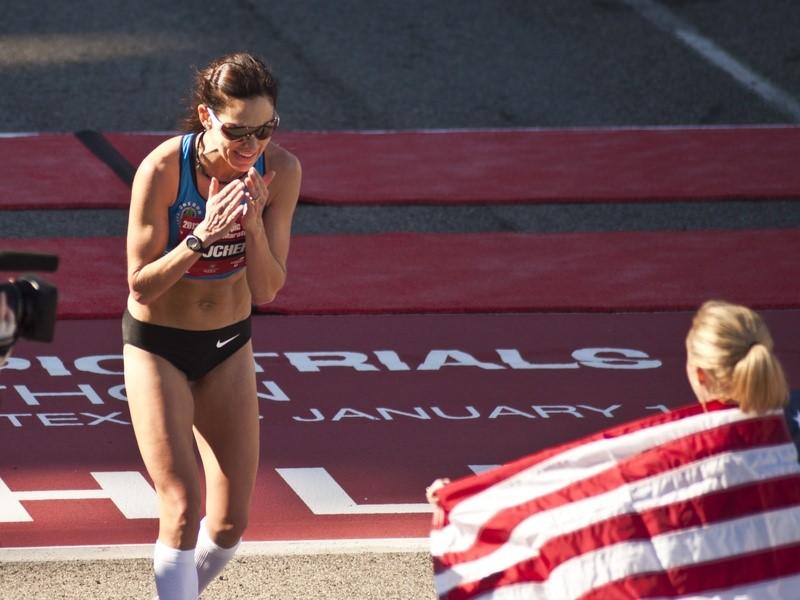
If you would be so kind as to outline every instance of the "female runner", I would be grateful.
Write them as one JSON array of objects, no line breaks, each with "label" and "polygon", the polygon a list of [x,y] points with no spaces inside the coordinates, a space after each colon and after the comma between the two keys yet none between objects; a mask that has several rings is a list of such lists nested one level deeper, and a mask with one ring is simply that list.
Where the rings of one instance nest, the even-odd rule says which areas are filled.
[{"label": "female runner", "polygon": [[[276,80],[260,59],[241,52],[219,58],[197,73],[185,135],[173,137],[154,149],[139,166],[133,185],[127,242],[129,296],[123,322],[125,382],[133,426],[143,461],[154,483],[159,501],[159,532],[154,554],[155,581],[160,599],[195,599],[233,556],[246,525],[259,455],[259,422],[250,323],[251,305],[271,302],[285,282],[292,218],[299,194],[301,171],[297,158],[270,140],[278,124]],[[195,443],[201,459],[205,483],[205,517],[202,504],[201,476],[195,456]]]}]

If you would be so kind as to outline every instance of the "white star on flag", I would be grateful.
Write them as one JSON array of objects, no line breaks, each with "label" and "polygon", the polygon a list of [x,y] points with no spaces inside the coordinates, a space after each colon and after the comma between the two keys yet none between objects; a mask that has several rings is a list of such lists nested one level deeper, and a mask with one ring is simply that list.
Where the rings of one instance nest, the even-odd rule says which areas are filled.
[{"label": "white star on flag", "polygon": [[797,410],[793,418],[793,419],[797,424],[799,428],[800,426],[800,410]]}]

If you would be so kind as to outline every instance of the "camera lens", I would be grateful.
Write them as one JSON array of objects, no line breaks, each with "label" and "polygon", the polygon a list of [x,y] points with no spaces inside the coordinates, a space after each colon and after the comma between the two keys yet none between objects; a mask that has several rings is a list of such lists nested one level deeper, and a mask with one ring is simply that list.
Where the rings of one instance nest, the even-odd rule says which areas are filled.
[{"label": "camera lens", "polygon": [[16,336],[37,341],[50,342],[53,337],[56,317],[57,295],[56,288],[44,280],[35,275],[26,274],[19,277],[15,280],[7,283],[0,284],[0,292],[5,292],[7,304],[15,314],[16,320]]}]

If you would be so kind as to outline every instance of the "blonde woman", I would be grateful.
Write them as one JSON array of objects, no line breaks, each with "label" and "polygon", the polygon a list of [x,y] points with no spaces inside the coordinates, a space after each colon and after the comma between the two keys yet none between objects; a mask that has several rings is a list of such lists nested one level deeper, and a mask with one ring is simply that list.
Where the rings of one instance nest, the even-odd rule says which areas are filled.
[{"label": "blonde woman", "polygon": [[773,343],[769,330],[759,315],[747,307],[714,300],[703,304],[696,314],[686,339],[687,359],[686,370],[690,384],[699,402],[704,405],[713,400],[736,405],[745,413],[763,414],[771,410],[783,408],[788,399],[788,385],[781,365],[773,351]]},{"label": "blonde woman", "polygon": [[[694,317],[691,328],[686,339],[687,357],[686,370],[690,385],[698,400],[703,406],[713,401],[736,405],[745,413],[763,414],[769,411],[782,408],[787,404],[789,393],[787,382],[781,365],[773,351],[773,343],[769,330],[760,316],[747,307],[713,299],[703,304]],[[435,480],[426,490],[426,496],[429,502],[436,504],[436,492],[449,483],[451,479],[444,478]]]},{"label": "blonde woman", "polygon": [[744,306],[713,300],[705,303],[696,314],[686,340],[687,356],[687,376],[698,401],[703,405],[714,400],[736,405],[745,413],[761,414],[784,407],[787,426],[800,455],[800,393],[790,393],[782,367],[773,350],[773,342],[768,328],[757,313]]},{"label": "blonde woman", "polygon": [[795,598],[800,571],[796,555],[800,542],[800,472],[795,451],[783,421],[789,390],[767,326],[758,314],[746,307],[712,300],[698,309],[686,338],[688,380],[698,401],[664,414],[651,415],[519,459],[458,481],[437,480],[426,490],[434,507],[431,540],[435,588],[441,599],[498,597],[595,598],[692,597]]}]

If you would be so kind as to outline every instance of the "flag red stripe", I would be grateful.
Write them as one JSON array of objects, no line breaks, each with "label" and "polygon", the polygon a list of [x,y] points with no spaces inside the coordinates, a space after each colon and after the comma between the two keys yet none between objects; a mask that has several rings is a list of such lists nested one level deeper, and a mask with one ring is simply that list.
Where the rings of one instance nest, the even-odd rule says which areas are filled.
[{"label": "flag red stripe", "polygon": [[800,543],[778,547],[774,547],[758,552],[733,556],[723,560],[700,563],[663,571],[632,576],[593,590],[582,596],[580,600],[607,600],[611,598],[636,598],[646,596],[669,596],[701,593],[721,590],[793,575],[800,574]]},{"label": "flag red stripe", "polygon": [[698,432],[639,453],[607,470],[530,501],[502,510],[482,525],[473,545],[467,550],[442,555],[437,564],[448,565],[475,560],[489,554],[508,541],[513,530],[519,523],[537,513],[542,512],[610,491],[622,485],[653,476],[719,453],[789,442],[788,434],[782,416],[775,415],[767,417],[731,423],[712,429]]},{"label": "flag red stripe", "polygon": [[463,600],[477,596],[495,588],[524,581],[544,582],[557,567],[580,554],[625,541],[646,540],[667,532],[746,516],[768,510],[776,510],[800,504],[800,475],[792,475],[721,490],[702,496],[641,512],[617,516],[551,539],[542,547],[537,557],[521,562],[482,580],[468,583],[452,590],[443,597],[449,600]]}]

